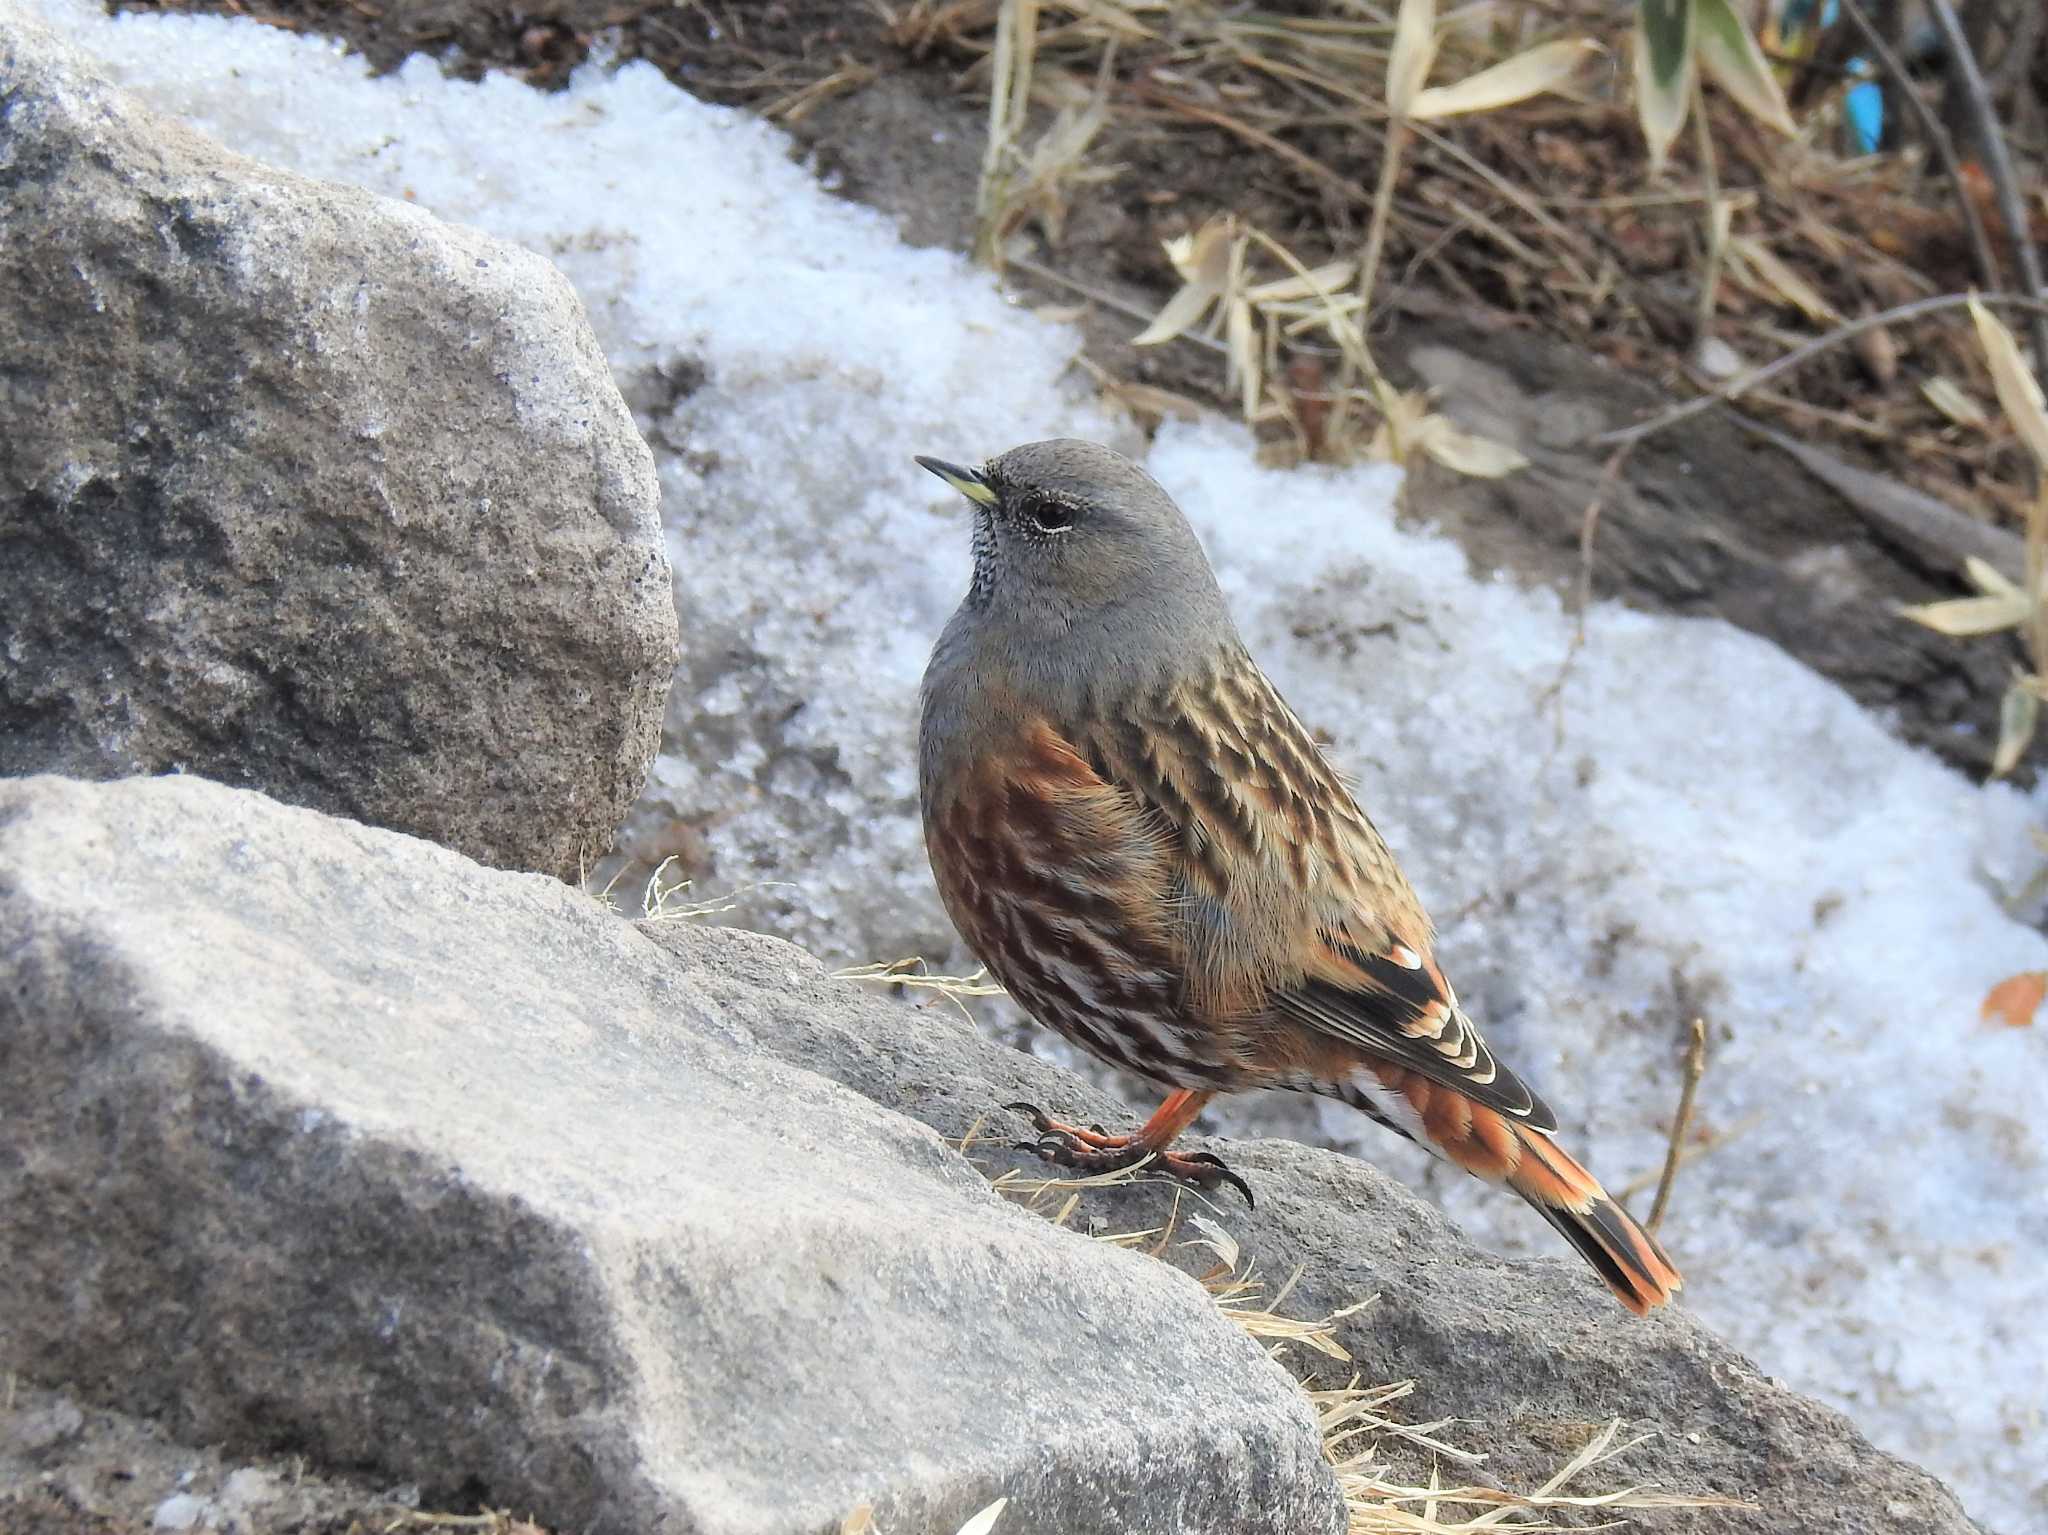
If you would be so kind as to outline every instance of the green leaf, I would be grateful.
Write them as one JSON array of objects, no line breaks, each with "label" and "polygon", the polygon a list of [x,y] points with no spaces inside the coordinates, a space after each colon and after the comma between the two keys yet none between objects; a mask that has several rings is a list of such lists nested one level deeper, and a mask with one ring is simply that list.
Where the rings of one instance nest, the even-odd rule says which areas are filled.
[{"label": "green leaf", "polygon": [[1690,102],[1694,68],[1694,0],[1639,0],[1634,40],[1635,76],[1639,117],[1650,150],[1652,174],[1661,172],[1670,148],[1685,121]]},{"label": "green leaf", "polygon": [[1728,0],[1693,0],[1697,30],[1694,42],[1701,68],[1755,119],[1791,137],[1797,131],[1777,81],[1756,40]]}]

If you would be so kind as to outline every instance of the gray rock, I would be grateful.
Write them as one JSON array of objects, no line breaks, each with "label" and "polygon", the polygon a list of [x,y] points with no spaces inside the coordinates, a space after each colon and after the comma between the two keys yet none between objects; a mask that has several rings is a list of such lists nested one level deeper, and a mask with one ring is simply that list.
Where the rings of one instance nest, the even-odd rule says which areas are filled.
[{"label": "gray rock", "polygon": [[569,874],[609,846],[651,763],[678,636],[652,467],[572,289],[541,257],[399,203],[308,180],[229,154],[105,84],[79,54],[10,9],[0,13],[0,522],[0,774],[54,771],[92,779],[180,768],[443,842],[491,864]]},{"label": "gray rock", "polygon": [[[1278,1280],[1299,1271],[1285,1314],[1319,1319],[1373,1296],[1378,1299],[1337,1326],[1353,1367],[1319,1361],[1327,1385],[1343,1385],[1354,1366],[1367,1382],[1415,1381],[1408,1420],[1460,1419],[1450,1439],[1487,1455],[1483,1467],[1453,1473],[1523,1493],[1541,1485],[1607,1421],[1622,1418],[1625,1437],[1654,1436],[1609,1464],[1583,1492],[1651,1482],[1673,1492],[1744,1499],[1753,1509],[1668,1510],[1656,1515],[1658,1531],[1854,1533],[1892,1530],[1967,1535],[1977,1529],[1948,1488],[1920,1468],[1875,1449],[1844,1415],[1776,1384],[1677,1305],[1640,1320],[1627,1314],[1576,1259],[1506,1260],[1474,1246],[1440,1213],[1362,1161],[1283,1141],[1202,1141],[1254,1185],[1256,1211],[1219,1197],[1214,1215],[1260,1273]],[[776,939],[685,923],[641,924],[684,964],[687,980],[766,1049],[958,1138],[981,1120],[990,1171],[1037,1164],[1002,1147],[1027,1127],[999,1105],[1027,1100],[1073,1121],[1125,1128],[1152,1104],[1121,1104],[1056,1066],[990,1042],[943,1004],[909,1008],[856,998],[800,951]],[[1153,1183],[1089,1192],[1070,1224],[1104,1223],[1110,1231],[1158,1229],[1170,1218],[1174,1195]],[[1427,1485],[1431,1465],[1389,1441],[1380,1447],[1418,1485]],[[1172,1246],[1166,1256],[1196,1271],[1215,1263],[1209,1248]]]},{"label": "gray rock", "polygon": [[[121,1410],[161,1413],[178,1436],[253,1450],[291,1445],[321,1462],[419,1482],[430,1507],[466,1494],[570,1530],[822,1531],[867,1501],[891,1531],[947,1531],[1002,1494],[1016,1530],[1336,1531],[1344,1514],[1305,1398],[1192,1281],[1147,1257],[1065,1231],[1006,1202],[933,1131],[764,1051],[748,1019],[775,1013],[797,952],[711,937],[760,966],[753,1010],[725,1005],[740,973],[681,964],[597,902],[542,877],[486,871],[443,849],[186,777],[84,784],[44,776],[0,788],[0,1365]],[[899,1021],[887,1007],[829,988],[836,1031]]]}]

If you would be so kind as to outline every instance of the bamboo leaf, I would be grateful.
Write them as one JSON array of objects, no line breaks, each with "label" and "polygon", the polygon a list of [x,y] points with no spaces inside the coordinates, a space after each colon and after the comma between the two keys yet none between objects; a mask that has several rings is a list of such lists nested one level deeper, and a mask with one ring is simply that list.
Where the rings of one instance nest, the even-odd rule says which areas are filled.
[{"label": "bamboo leaf", "polygon": [[1756,236],[1745,234],[1731,237],[1728,245],[1754,275],[1768,298],[1790,304],[1800,310],[1817,325],[1837,323],[1841,317],[1821,294]]},{"label": "bamboo leaf", "polygon": [[1965,573],[1983,594],[1994,596],[2020,596],[2020,587],[1983,559],[1973,555],[1965,558],[1964,565]]},{"label": "bamboo leaf", "polygon": [[1601,51],[1598,44],[1585,38],[1545,43],[1478,72],[1453,85],[1420,90],[1411,105],[1409,115],[1424,120],[1497,109],[1559,88],[1571,80],[1587,55]]},{"label": "bamboo leaf", "polygon": [[1386,96],[1390,117],[1398,121],[1409,116],[1433,62],[1436,49],[1434,0],[1401,0],[1387,69]]},{"label": "bamboo leaf", "polygon": [[1921,391],[1929,403],[1955,424],[1981,429],[1989,428],[1990,421],[1983,407],[1946,376],[1938,375],[1921,383]]},{"label": "bamboo leaf", "polygon": [[1650,151],[1652,174],[1660,173],[1688,111],[1694,71],[1694,0],[1639,0],[1634,35],[1634,69],[1639,119]]},{"label": "bamboo leaf", "polygon": [[1243,298],[1231,298],[1227,304],[1226,340],[1231,371],[1235,374],[1240,385],[1242,413],[1248,422],[1254,417],[1263,389],[1264,377],[1260,353],[1255,336],[1251,305]]},{"label": "bamboo leaf", "polygon": [[1433,415],[1424,419],[1416,433],[1415,442],[1430,458],[1459,473],[1478,478],[1499,478],[1526,467],[1529,461],[1515,449],[1505,444],[1466,432],[1443,416]]},{"label": "bamboo leaf", "polygon": [[1212,305],[1225,295],[1229,283],[1235,227],[1228,217],[1212,219],[1198,231],[1165,242],[1166,254],[1184,283],[1133,342],[1136,346],[1159,345],[1196,327]]},{"label": "bamboo leaf", "polygon": [[1988,361],[2001,408],[2038,463],[2044,475],[2048,475],[2048,410],[2039,384],[2025,362],[2009,329],[1972,297],[1969,308]]},{"label": "bamboo leaf", "polygon": [[2000,712],[2000,732],[1991,770],[1993,777],[2001,777],[2011,772],[2032,740],[2038,720],[2040,701],[2036,692],[2023,679],[2009,686],[2002,698]]},{"label": "bamboo leaf", "polygon": [[1007,1497],[997,1500],[981,1510],[960,1527],[956,1535],[989,1535],[1007,1506]]},{"label": "bamboo leaf", "polygon": [[1693,0],[1696,15],[1694,44],[1701,69],[1755,119],[1791,137],[1797,131],[1777,81],[1753,34],[1728,0]]},{"label": "bamboo leaf", "polygon": [[1968,637],[1994,633],[2019,626],[2029,618],[2030,607],[2023,592],[1956,599],[1901,608],[1902,615],[1939,633],[1952,637]]}]

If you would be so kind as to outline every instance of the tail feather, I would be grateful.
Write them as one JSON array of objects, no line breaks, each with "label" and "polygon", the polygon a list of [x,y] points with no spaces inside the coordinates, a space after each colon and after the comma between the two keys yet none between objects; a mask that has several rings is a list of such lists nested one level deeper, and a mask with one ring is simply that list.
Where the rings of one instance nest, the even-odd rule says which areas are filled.
[{"label": "tail feather", "polygon": [[1540,1132],[1522,1131],[1524,1156],[1506,1182],[1547,1220],[1595,1270],[1626,1307],[1639,1316],[1664,1303],[1682,1288],[1682,1278],[1657,1240],[1611,1199],[1593,1176]]},{"label": "tail feather", "polygon": [[1479,1179],[1512,1188],[1550,1222],[1591,1265],[1627,1308],[1639,1315],[1669,1300],[1682,1286],[1681,1276],[1657,1242],[1611,1199],[1593,1175],[1557,1145],[1544,1130],[1512,1118],[1402,1066],[1377,1061],[1326,1090]]}]

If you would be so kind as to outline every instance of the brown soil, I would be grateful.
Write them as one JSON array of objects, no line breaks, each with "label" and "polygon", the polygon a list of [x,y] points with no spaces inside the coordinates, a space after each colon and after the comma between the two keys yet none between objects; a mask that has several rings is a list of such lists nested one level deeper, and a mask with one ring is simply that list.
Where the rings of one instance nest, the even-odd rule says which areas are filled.
[{"label": "brown soil", "polygon": [[[1999,695],[2021,651],[2007,636],[1958,644],[1898,618],[1896,605],[1960,594],[1954,562],[1898,539],[1724,413],[1705,416],[1641,443],[1604,486],[1605,453],[1577,444],[1589,431],[1627,424],[1670,402],[1655,384],[1585,350],[1510,309],[1515,293],[1474,294],[1430,286],[1428,272],[1399,289],[1392,329],[1375,351],[1401,384],[1437,386],[1447,414],[1518,442],[1534,467],[1499,481],[1468,480],[1427,468],[1410,481],[1410,512],[1457,536],[1477,566],[1662,611],[1717,616],[1766,637],[1842,686],[1902,734],[1973,774],[1988,767]],[[423,50],[464,76],[507,69],[544,88],[561,84],[600,32],[621,59],[646,59],[694,95],[775,116],[838,193],[890,213],[912,243],[967,248],[986,110],[967,79],[969,58],[891,30],[877,5],[806,0],[752,5],[634,3],[606,0],[205,0],[195,6],[343,39],[382,71]],[[1375,165],[1341,140],[1316,145],[1326,172],[1278,177],[1225,130],[1135,113],[1114,123],[1095,158],[1125,167],[1119,178],[1075,201],[1048,264],[1073,282],[1149,314],[1174,286],[1160,242],[1233,210],[1303,253],[1345,247],[1359,238]],[[1091,360],[1111,375],[1222,403],[1216,357],[1187,343],[1136,351],[1132,318],[1095,303],[1084,317]],[[1076,289],[1039,281],[1036,298],[1072,305]],[[1580,550],[1597,490],[1599,507],[1586,571]],[[172,0],[127,0],[132,9],[183,9]],[[1654,327],[1662,307],[1649,295],[1637,311]],[[1011,281],[1030,292],[1034,281],[1012,267]]]}]

